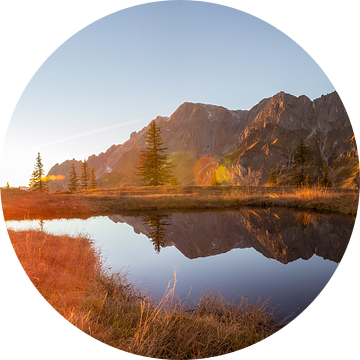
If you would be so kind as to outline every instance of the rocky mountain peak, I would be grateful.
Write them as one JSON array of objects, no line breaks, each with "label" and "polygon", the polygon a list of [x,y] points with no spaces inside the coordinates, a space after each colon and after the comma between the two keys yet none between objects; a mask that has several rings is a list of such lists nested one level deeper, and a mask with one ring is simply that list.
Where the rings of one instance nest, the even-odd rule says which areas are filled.
[{"label": "rocky mountain peak", "polygon": [[[155,119],[162,132],[162,137],[174,166],[174,173],[180,184],[207,184],[218,167],[222,166],[226,174],[222,181],[226,183],[260,185],[266,182],[271,168],[275,169],[281,181],[286,181],[286,175],[293,164],[293,158],[297,144],[302,138],[310,149],[309,160],[309,171],[313,177],[320,173],[324,161],[329,167],[333,183],[340,185],[351,171],[345,160],[352,154],[358,154],[353,148],[355,143],[349,141],[353,136],[352,128],[344,107],[337,92],[330,93],[312,101],[305,95],[297,97],[282,91],[273,96],[262,100],[249,110],[229,110],[221,106],[198,103],[185,102],[169,117],[159,116]],[[97,156],[93,155],[88,160],[89,166],[95,168],[99,185],[105,187],[140,184],[133,171],[137,163],[139,153],[145,146],[147,127],[132,133],[128,141],[121,145],[114,145],[105,152]],[[67,174],[72,161],[67,161],[50,169],[49,175]],[[66,189],[67,179],[59,184]]]}]

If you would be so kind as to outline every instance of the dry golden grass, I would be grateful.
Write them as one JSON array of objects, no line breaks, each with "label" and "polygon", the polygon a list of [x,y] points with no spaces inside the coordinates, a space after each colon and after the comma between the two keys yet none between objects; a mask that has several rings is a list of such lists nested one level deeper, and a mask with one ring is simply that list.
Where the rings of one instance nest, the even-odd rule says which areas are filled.
[{"label": "dry golden grass", "polygon": [[91,213],[90,205],[85,197],[77,196],[72,197],[56,193],[42,193],[31,191],[26,191],[18,189],[1,189],[1,199],[5,220],[14,219],[22,220],[25,218],[48,219],[52,218],[81,217],[88,217]]},{"label": "dry golden grass", "polygon": [[109,275],[102,274],[90,292],[81,309],[81,314],[89,314],[85,322],[83,317],[73,323],[81,329],[98,340],[116,348],[132,353],[153,358],[180,359],[207,358],[224,354],[242,349],[266,338],[281,327],[273,322],[272,312],[268,310],[266,303],[252,303],[246,298],[242,298],[240,302],[230,302],[218,293],[203,294],[197,307],[189,310],[174,296],[175,282],[173,286],[169,286],[161,300],[157,302],[150,297],[142,295],[135,289],[120,275]]},{"label": "dry golden grass", "polygon": [[111,213],[136,212],[155,210],[176,210],[180,211],[189,210],[236,209],[245,206],[253,206],[268,207],[272,206],[289,207],[303,209],[329,211],[347,214],[356,215],[357,211],[359,192],[353,189],[343,189],[264,187],[218,186],[159,186],[157,187],[128,187],[117,189],[107,189],[85,190],[72,193],[65,192],[61,193],[46,194],[17,190],[2,190],[1,195],[4,215],[6,220],[13,219],[24,219],[24,217],[48,219],[58,217],[87,217],[95,215],[103,215]]},{"label": "dry golden grass", "polygon": [[149,295],[145,295],[128,283],[124,274],[112,274],[101,268],[99,253],[94,250],[89,240],[83,237],[53,236],[40,231],[20,232],[9,231],[10,238],[19,259],[32,282],[49,303],[70,322],[93,337],[109,345],[132,353],[154,358],[186,359],[211,357],[235,351],[253,344],[271,335],[278,327],[274,324],[272,315],[265,303],[252,303],[244,297],[240,302],[229,302],[218,293],[205,294],[200,298],[197,307],[190,309],[185,307],[174,295],[176,276],[172,285],[169,284],[162,299],[158,303]]},{"label": "dry golden grass", "polygon": [[117,189],[98,189],[79,192],[79,196],[84,196],[89,202],[90,206],[99,213],[139,211],[160,210],[197,210],[220,209],[234,209],[246,206],[253,206],[268,207],[272,206],[283,207],[290,207],[302,209],[329,211],[347,214],[356,215],[357,211],[359,194],[357,190],[349,189],[299,188],[285,187],[252,187],[230,186],[159,186],[157,187],[133,187]]},{"label": "dry golden grass", "polygon": [[[345,191],[341,189],[311,188],[294,188],[291,192],[275,193],[269,192],[268,199],[259,200],[264,202],[263,206],[270,206],[289,207],[301,209],[316,210],[327,211],[353,215],[357,215],[358,201],[358,190],[353,190]],[[259,205],[258,200],[254,200],[254,205]]]}]

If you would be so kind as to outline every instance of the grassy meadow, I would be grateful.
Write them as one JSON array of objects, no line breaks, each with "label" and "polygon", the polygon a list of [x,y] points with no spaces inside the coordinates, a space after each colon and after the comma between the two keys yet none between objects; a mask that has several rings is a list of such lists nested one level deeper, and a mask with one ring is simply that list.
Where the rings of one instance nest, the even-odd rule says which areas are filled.
[{"label": "grassy meadow", "polygon": [[96,215],[105,215],[111,213],[138,212],[158,210],[180,211],[193,210],[228,209],[236,209],[244,206],[277,207],[287,207],[310,210],[327,211],[353,215],[357,213],[359,191],[352,189],[313,188],[276,187],[207,186],[206,186],[158,186],[154,187],[128,187],[109,189],[84,190],[75,192],[41,193],[16,189],[3,189],[1,193],[2,203],[5,220],[31,218],[49,219],[58,217],[67,218],[73,217],[84,218]]},{"label": "grassy meadow", "polygon": [[145,294],[128,282],[125,275],[120,273],[112,274],[102,267],[100,253],[94,248],[90,239],[82,236],[75,237],[50,235],[40,231],[9,231],[9,235],[15,251],[23,267],[36,288],[51,305],[72,324],[96,339],[116,348],[136,354],[153,358],[166,358],[177,359],[213,357],[235,351],[253,344],[269,336],[280,328],[281,324],[276,324],[273,319],[271,306],[259,301],[253,303],[246,298],[241,298],[236,303],[226,301],[222,295],[214,292],[201,295],[197,307],[189,308],[173,295],[176,284],[176,273],[164,293],[163,299],[155,303],[150,294]]}]

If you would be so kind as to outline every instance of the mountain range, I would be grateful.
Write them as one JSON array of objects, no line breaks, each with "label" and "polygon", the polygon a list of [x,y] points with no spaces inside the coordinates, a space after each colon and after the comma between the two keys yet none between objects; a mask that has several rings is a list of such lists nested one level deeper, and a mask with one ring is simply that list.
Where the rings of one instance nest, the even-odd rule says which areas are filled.
[{"label": "mountain range", "polygon": [[[358,167],[358,152],[351,124],[341,100],[336,91],[313,100],[303,95],[299,97],[280,92],[270,98],[263,99],[249,110],[229,110],[224,107],[206,104],[185,102],[169,117],[158,116],[155,120],[161,129],[164,146],[168,148],[169,157],[174,166],[173,171],[180,185],[196,184],[201,185],[209,184],[215,170],[221,183],[239,185],[262,185],[266,183],[272,168],[276,171],[279,185],[289,184],[291,169],[296,148],[301,138],[308,147],[307,171],[316,180],[320,175],[324,162],[330,171],[330,178],[335,186],[354,186],[354,168]],[[94,167],[99,187],[110,187],[136,185],[141,185],[139,178],[134,173],[140,151],[145,148],[145,138],[149,125],[137,132],[133,132],[125,143],[111,146],[104,153],[89,156],[87,160],[90,168]],[[66,189],[68,175],[73,162],[80,175],[81,162],[74,159],[53,166],[47,175],[65,175],[65,180],[50,184],[50,191]]]}]

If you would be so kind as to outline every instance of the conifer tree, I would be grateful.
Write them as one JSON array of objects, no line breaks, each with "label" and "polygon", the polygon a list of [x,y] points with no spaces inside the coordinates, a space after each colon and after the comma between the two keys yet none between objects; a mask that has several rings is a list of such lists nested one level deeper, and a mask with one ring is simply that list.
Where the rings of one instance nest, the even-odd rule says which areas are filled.
[{"label": "conifer tree", "polygon": [[89,189],[96,189],[97,187],[97,182],[95,172],[95,170],[93,166],[90,172],[90,180]]},{"label": "conifer tree", "polygon": [[29,181],[29,186],[32,190],[41,192],[45,192],[48,191],[47,181],[45,177],[44,178],[44,173],[42,161],[40,154],[38,151],[38,157],[37,155],[35,167],[31,177]]},{"label": "conifer tree", "polygon": [[270,185],[275,186],[276,186],[277,182],[277,178],[274,168],[272,168],[269,175],[268,181],[267,181]]},{"label": "conifer tree", "polygon": [[165,153],[168,149],[164,147],[161,134],[161,129],[156,125],[156,121],[154,119],[150,124],[149,129],[146,134],[146,143],[147,145],[144,151],[139,154],[138,165],[134,168],[138,171],[134,173],[141,177],[142,183],[146,186],[151,186],[166,185],[170,183],[173,178],[172,170],[172,166],[169,160],[169,156]]},{"label": "conifer tree", "polygon": [[75,164],[73,163],[71,167],[71,169],[69,173],[68,188],[68,190],[72,192],[78,190],[79,188],[79,183],[78,185],[79,180],[78,176],[76,172]]},{"label": "conifer tree", "polygon": [[313,185],[313,181],[312,178],[310,174],[307,174],[305,181],[305,185],[308,187],[311,187]]},{"label": "conifer tree", "polygon": [[307,155],[309,151],[307,146],[305,145],[303,140],[301,139],[296,149],[296,152],[294,158],[293,173],[292,171],[291,177],[293,178],[295,185],[300,186],[305,184],[305,165],[307,160],[306,155]]},{"label": "conifer tree", "polygon": [[332,183],[328,176],[328,169],[325,162],[324,163],[323,165],[322,176],[320,180],[319,185],[321,187],[331,187],[332,185]]},{"label": "conifer tree", "polygon": [[80,180],[81,189],[88,189],[89,185],[90,177],[89,167],[86,160],[84,158],[81,169]]}]

